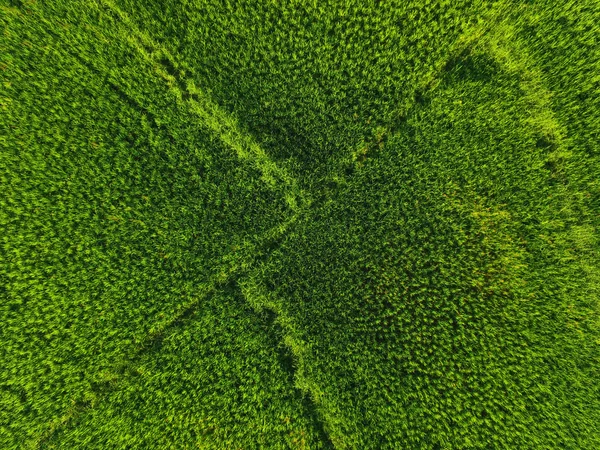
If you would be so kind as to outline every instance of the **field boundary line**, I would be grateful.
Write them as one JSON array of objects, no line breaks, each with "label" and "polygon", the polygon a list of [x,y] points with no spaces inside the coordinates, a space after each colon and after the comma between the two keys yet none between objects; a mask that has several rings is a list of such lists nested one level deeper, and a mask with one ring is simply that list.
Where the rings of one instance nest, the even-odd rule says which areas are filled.
[{"label": "field boundary line", "polygon": [[248,131],[242,129],[234,116],[225,111],[194,83],[193,69],[179,59],[164,46],[158,44],[145,33],[141,31],[129,16],[110,0],[97,0],[113,17],[117,22],[121,22],[129,32],[126,37],[133,46],[137,48],[141,55],[155,65],[156,73],[168,83],[178,102],[185,104],[192,113],[201,119],[211,132],[230,148],[234,150],[240,159],[246,161],[252,166],[261,172],[263,181],[272,188],[282,185],[286,202],[292,211],[297,212],[301,209],[301,205],[311,204],[308,193],[301,189],[296,179],[271,159],[261,146],[257,143]]},{"label": "field boundary line", "polygon": [[506,14],[511,5],[501,4],[492,6],[484,15],[481,22],[465,30],[452,44],[446,58],[438,62],[433,72],[416,85],[412,93],[412,98],[407,103],[388,124],[375,129],[374,137],[362,142],[339,161],[337,172],[327,178],[330,182],[343,182],[346,178],[345,173],[353,173],[356,169],[361,167],[364,161],[372,156],[373,152],[376,148],[385,146],[388,140],[399,135],[400,129],[406,118],[413,109],[419,106],[420,100],[435,91],[444,79],[443,74],[449,62],[462,56],[466,56],[489,33],[497,26],[497,22]]},{"label": "field boundary line", "polygon": [[271,311],[274,315],[274,322],[283,330],[283,344],[288,350],[292,357],[292,368],[288,369],[294,382],[294,387],[306,396],[309,402],[305,407],[311,410],[309,412],[315,419],[327,440],[326,444],[331,448],[335,448],[335,439],[332,439],[328,418],[325,413],[320,407],[322,394],[321,390],[305,376],[306,368],[305,358],[309,357],[310,344],[301,339],[291,319],[273,298],[273,294],[267,289],[261,281],[256,269],[242,281],[238,281],[238,285],[245,300],[254,310],[260,313],[264,310]]},{"label": "field boundary line", "polygon": [[[544,156],[544,161],[554,167],[560,182],[560,189],[556,196],[560,209],[556,213],[566,224],[573,215],[572,205],[577,203],[573,200],[581,193],[571,181],[573,161],[578,160],[577,147],[573,145],[568,128],[562,121],[552,105],[553,92],[547,86],[543,77],[544,73],[526,46],[518,37],[515,21],[526,14],[530,5],[524,4],[519,6],[512,15],[507,15],[483,43],[492,56],[510,73],[520,76],[519,84],[532,111],[525,123],[538,131],[549,148]],[[599,229],[593,223],[587,222],[570,224],[567,238],[571,248],[575,248],[581,255],[576,259],[583,278],[582,283],[590,298],[594,299],[596,328],[600,326],[600,256],[593,244],[598,238]],[[586,159],[585,153],[578,155]]]},{"label": "field boundary line", "polygon": [[[218,273],[205,282],[200,288],[198,293],[194,294],[191,300],[178,306],[173,314],[165,320],[156,322],[144,337],[134,344],[130,353],[124,353],[116,362],[109,373],[105,372],[107,380],[95,394],[97,396],[93,405],[83,403],[73,398],[73,406],[61,416],[54,419],[48,426],[45,431],[29,442],[28,447],[35,449],[39,449],[59,431],[69,426],[71,421],[83,415],[95,405],[103,401],[105,396],[126,382],[128,375],[135,372],[137,363],[142,355],[148,350],[177,330],[184,320],[193,315],[197,307],[203,299],[215,294],[219,289],[236,282],[238,278],[247,274],[253,266],[255,256],[267,253],[268,248],[278,244],[285,235],[290,227],[294,225],[299,216],[295,215],[288,220],[266,232],[259,244],[247,244],[245,255],[237,263],[224,264],[219,268]],[[262,252],[257,250],[264,248]]]}]

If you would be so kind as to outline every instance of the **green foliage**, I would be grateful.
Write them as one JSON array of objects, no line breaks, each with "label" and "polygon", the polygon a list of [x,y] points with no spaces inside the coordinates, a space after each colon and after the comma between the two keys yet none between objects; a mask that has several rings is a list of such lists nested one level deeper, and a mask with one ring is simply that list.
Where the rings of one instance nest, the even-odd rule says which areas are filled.
[{"label": "green foliage", "polygon": [[173,332],[146,352],[135,366],[130,368],[128,378],[98,406],[73,422],[72,426],[54,435],[46,448],[199,448],[322,448],[327,441],[311,409],[310,400],[294,389],[289,357],[281,341],[281,331],[268,312],[256,313],[248,306],[236,287],[228,286],[222,291],[210,296]]},{"label": "green foliage", "polygon": [[364,0],[286,3],[257,1],[225,2],[217,0],[198,2],[185,0],[161,1],[115,0],[116,4],[130,15],[140,27],[175,52],[192,72],[195,81],[211,94],[218,103],[238,117],[252,132],[275,161],[290,168],[315,193],[322,191],[324,182],[361,140],[370,138],[373,128],[395,121],[412,103],[415,91],[430,83],[448,55],[464,44],[459,36],[471,33],[490,12],[493,2],[464,0],[453,2],[424,1],[420,0],[381,2]]},{"label": "green foliage", "polygon": [[[261,271],[264,290],[271,292],[268,304],[291,322],[295,340],[302,343],[302,385],[311,392],[329,427],[331,440],[337,448],[567,448],[596,448],[599,444],[600,404],[598,400],[599,359],[598,254],[595,245],[597,204],[580,200],[592,197],[581,185],[570,184],[567,168],[556,165],[567,153],[558,128],[554,137],[543,134],[559,126],[544,100],[545,92],[535,90],[537,80],[513,72],[515,67],[525,70],[523,61],[506,61],[500,56],[514,52],[505,36],[491,33],[468,53],[450,61],[436,90],[422,96],[394,135],[347,178],[329,202],[309,213]],[[571,168],[593,162],[580,153]]]},{"label": "green foliage", "polygon": [[2,448],[9,448],[25,441],[35,442],[50,423],[52,428],[83,405],[96,405],[98,386],[115,382],[120,377],[114,373],[122,358],[170,325],[173,320],[202,299],[216,283],[251,260],[268,233],[291,215],[282,192],[265,184],[260,170],[242,162],[234,149],[182,103],[178,103],[150,65],[125,44],[107,46],[106,41],[125,42],[125,30],[107,27],[103,33],[96,21],[86,22],[87,30],[32,9],[30,15],[3,8],[3,23],[7,24],[3,42],[3,104],[10,113],[1,115],[3,134],[0,173],[3,194],[1,211],[2,249],[0,260],[3,299],[1,304],[2,376]]},{"label": "green foliage", "polygon": [[330,448],[369,449],[600,448],[600,207],[598,3],[593,0],[560,2],[392,1],[263,2],[96,0],[56,1],[26,0],[0,3],[0,189],[0,448]]}]

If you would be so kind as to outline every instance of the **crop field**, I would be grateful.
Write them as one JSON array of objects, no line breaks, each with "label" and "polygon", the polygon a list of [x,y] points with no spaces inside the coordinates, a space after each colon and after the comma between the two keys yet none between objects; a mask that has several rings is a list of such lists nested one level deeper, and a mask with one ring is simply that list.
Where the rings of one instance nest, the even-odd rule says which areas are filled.
[{"label": "crop field", "polygon": [[596,0],[529,1],[437,0],[0,0],[0,449],[553,449],[600,450],[600,3]]}]

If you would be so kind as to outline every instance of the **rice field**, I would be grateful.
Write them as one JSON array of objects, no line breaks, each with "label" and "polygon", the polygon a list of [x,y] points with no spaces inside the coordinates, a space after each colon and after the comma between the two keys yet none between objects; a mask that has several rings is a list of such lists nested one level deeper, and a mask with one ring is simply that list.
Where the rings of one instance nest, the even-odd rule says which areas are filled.
[{"label": "rice field", "polygon": [[600,441],[600,4],[596,0],[460,1],[293,0],[283,1],[149,0],[0,0],[0,436],[1,449],[599,449]]}]

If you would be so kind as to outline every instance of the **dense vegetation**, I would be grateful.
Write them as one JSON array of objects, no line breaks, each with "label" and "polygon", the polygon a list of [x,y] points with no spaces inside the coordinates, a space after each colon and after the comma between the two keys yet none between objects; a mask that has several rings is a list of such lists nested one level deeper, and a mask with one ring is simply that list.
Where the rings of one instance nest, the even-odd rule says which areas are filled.
[{"label": "dense vegetation", "polygon": [[239,2],[172,0],[1,0],[0,181],[0,448],[205,448],[488,449],[600,449],[600,5],[594,0],[554,2],[413,1]]}]

